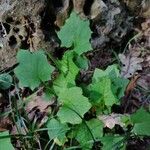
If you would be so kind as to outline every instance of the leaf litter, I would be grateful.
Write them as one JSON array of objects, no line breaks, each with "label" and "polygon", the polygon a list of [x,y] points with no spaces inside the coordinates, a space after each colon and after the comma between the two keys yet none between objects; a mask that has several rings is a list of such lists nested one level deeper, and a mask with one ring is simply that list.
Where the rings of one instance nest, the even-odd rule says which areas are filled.
[{"label": "leaf litter", "polygon": [[119,58],[122,64],[123,64],[121,72],[121,75],[126,78],[129,78],[133,76],[136,72],[137,71],[142,70],[142,66],[141,63],[143,62],[143,58],[139,58],[139,56],[138,58],[139,54],[135,54],[134,52],[134,55],[130,55],[130,54],[127,56],[126,56],[123,54],[119,54]]}]

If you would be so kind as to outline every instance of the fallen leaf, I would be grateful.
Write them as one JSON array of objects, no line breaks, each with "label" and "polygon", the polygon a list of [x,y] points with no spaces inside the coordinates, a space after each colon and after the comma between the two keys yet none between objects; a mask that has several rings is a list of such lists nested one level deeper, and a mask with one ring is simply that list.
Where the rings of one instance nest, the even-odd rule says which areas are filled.
[{"label": "fallen leaf", "polygon": [[146,21],[141,24],[142,30],[142,32],[147,42],[148,43],[146,43],[148,48],[150,48],[150,19],[147,19]]},{"label": "fallen leaf", "polygon": [[[19,132],[22,132],[19,134],[26,135],[28,131],[28,129],[22,125],[21,127],[19,123],[19,125],[17,125],[17,121],[14,126],[13,126],[11,130],[11,134],[14,135],[18,134],[18,127],[20,130]],[[16,141],[19,142],[21,141]]]},{"label": "fallen leaf", "polygon": [[34,120],[36,123],[38,120],[38,125],[39,127],[43,125],[47,120],[48,119],[47,115],[51,113],[51,106],[54,102],[54,100],[53,99],[45,100],[45,97],[43,91],[42,90],[38,92],[41,92],[41,95],[38,95],[38,93],[34,94],[28,99],[24,99],[26,100],[25,104],[26,103],[25,109],[27,113],[29,120],[32,120],[30,121]]},{"label": "fallen leaf", "polygon": [[129,53],[126,57],[124,54],[119,54],[119,58],[123,66],[122,67],[121,72],[121,76],[125,78],[129,78],[133,76],[134,75],[136,71],[141,70],[142,70],[142,66],[141,63],[143,62],[143,58],[138,57],[136,53],[135,56],[134,56],[130,54]]},{"label": "fallen leaf", "polygon": [[135,87],[138,79],[140,76],[141,75],[137,75],[133,77],[129,83],[126,89],[125,93],[126,97],[128,97]]},{"label": "fallen leaf", "polygon": [[2,117],[4,118],[0,118],[0,132],[3,131],[5,131],[9,129],[9,128],[12,124],[12,122],[9,117]]},{"label": "fallen leaf", "polygon": [[101,0],[95,0],[91,7],[90,16],[91,19],[94,19],[101,14],[101,12],[105,10],[106,8],[107,10],[107,7],[105,3]]},{"label": "fallen leaf", "polygon": [[44,100],[42,96],[34,96],[36,97],[32,97],[30,102],[28,103],[27,104],[26,108],[27,112],[29,112],[35,108],[39,109],[41,112],[46,112],[48,108],[53,102],[54,101],[48,101]]},{"label": "fallen leaf", "polygon": [[150,1],[148,0],[143,0],[142,3],[142,13],[140,15],[145,18],[150,18]]},{"label": "fallen leaf", "polygon": [[73,0],[74,9],[76,13],[80,15],[82,17],[84,17],[85,16],[83,11],[84,3],[85,5],[85,0]]},{"label": "fallen leaf", "polygon": [[126,126],[124,125],[126,124],[121,121],[121,117],[122,115],[121,114],[117,114],[113,113],[114,114],[106,115],[102,115],[98,116],[98,119],[102,121],[103,122],[105,127],[107,127],[111,129],[114,128],[114,127],[116,124],[121,126],[122,127]]},{"label": "fallen leaf", "polygon": [[137,84],[142,87],[142,88],[146,90],[150,90],[150,73],[143,75],[138,79]]},{"label": "fallen leaf", "polygon": [[63,7],[57,12],[55,24],[59,27],[63,26],[65,22],[65,21],[68,17],[69,12],[70,8],[69,3],[71,1],[67,0],[63,0]]}]

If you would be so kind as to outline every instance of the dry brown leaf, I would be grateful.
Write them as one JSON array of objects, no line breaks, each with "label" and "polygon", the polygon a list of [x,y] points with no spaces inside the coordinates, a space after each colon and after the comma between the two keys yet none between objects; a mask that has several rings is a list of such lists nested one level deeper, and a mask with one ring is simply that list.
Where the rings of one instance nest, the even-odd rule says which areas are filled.
[{"label": "dry brown leaf", "polygon": [[150,72],[149,74],[143,75],[138,79],[137,84],[146,90],[150,90]]},{"label": "dry brown leaf", "polygon": [[138,79],[140,76],[141,75],[135,75],[131,80],[128,85],[125,92],[126,97],[128,97],[135,87]]},{"label": "dry brown leaf", "polygon": [[34,109],[34,108],[39,109],[40,112],[47,112],[50,105],[52,105],[54,101],[49,100],[51,101],[47,101],[41,96],[36,96],[38,95],[34,96],[33,96],[30,101],[30,102],[27,103],[26,108],[27,112],[29,112]]},{"label": "dry brown leaf", "polygon": [[91,7],[90,17],[91,19],[95,19],[98,15],[100,15],[101,12],[105,10],[103,9],[107,9],[107,7],[105,3],[101,0],[95,0]]},{"label": "dry brown leaf", "polygon": [[63,3],[63,7],[61,8],[62,9],[57,12],[55,24],[59,27],[63,26],[65,22],[65,21],[68,17],[68,13],[70,8],[69,3],[71,1],[67,0],[64,0]]},{"label": "dry brown leaf", "polygon": [[3,117],[5,118],[0,118],[0,131],[5,131],[9,129],[9,128],[12,124],[12,122],[9,117]]},{"label": "dry brown leaf", "polygon": [[85,0],[73,0],[74,9],[76,12],[78,14],[83,17],[84,17],[83,6],[84,8]]},{"label": "dry brown leaf", "polygon": [[[50,107],[54,102],[54,100],[48,100],[50,101],[45,100],[44,96],[43,91],[41,88],[39,91],[32,96],[30,98],[29,102],[26,102],[26,107],[25,109],[28,115],[28,119],[32,121],[36,122],[38,127],[41,127],[48,119],[47,115],[50,113],[51,113],[51,107]],[[40,97],[39,95],[40,92]]]},{"label": "dry brown leaf", "polygon": [[125,78],[129,78],[133,76],[136,72],[136,71],[141,70],[142,70],[142,66],[141,63],[143,62],[143,58],[141,58],[137,56],[139,53],[134,53],[134,56],[130,54],[126,56],[123,54],[119,54],[119,58],[121,62],[123,65],[121,71],[121,75]]},{"label": "dry brown leaf", "polygon": [[18,134],[18,128],[21,133],[19,134],[26,135],[28,131],[28,129],[27,128],[19,125],[18,126],[16,125],[17,123],[12,127],[11,134],[14,135]]},{"label": "dry brown leaf", "polygon": [[145,18],[150,18],[150,1],[148,0],[143,0],[142,3],[142,11],[141,16]]},{"label": "dry brown leaf", "polygon": [[106,115],[102,115],[98,116],[98,120],[99,119],[103,122],[105,127],[107,127],[111,129],[114,128],[115,125],[120,125],[122,127],[126,126],[124,125],[126,124],[122,123],[121,118],[122,115],[121,114],[117,114],[113,113],[114,114]]},{"label": "dry brown leaf", "polygon": [[142,30],[142,32],[145,37],[147,41],[147,47],[150,48],[150,19],[147,19],[146,21],[141,24]]}]

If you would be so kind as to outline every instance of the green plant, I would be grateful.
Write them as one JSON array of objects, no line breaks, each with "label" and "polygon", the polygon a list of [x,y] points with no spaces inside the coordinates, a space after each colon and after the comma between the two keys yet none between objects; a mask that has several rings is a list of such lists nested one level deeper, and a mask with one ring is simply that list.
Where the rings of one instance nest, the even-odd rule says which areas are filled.
[{"label": "green plant", "polygon": [[51,78],[51,74],[53,70],[53,68],[48,62],[45,55],[44,55],[43,51],[39,51],[35,53],[30,53],[29,51],[21,50],[20,50],[17,55],[17,59],[19,64],[15,69],[14,71],[19,80],[20,84],[19,82],[20,87],[30,87],[32,90],[39,86],[40,83],[46,81],[50,80]]},{"label": "green plant", "polygon": [[5,132],[0,132],[0,149],[10,150],[14,150],[14,148],[11,143],[9,134],[6,130]]},{"label": "green plant", "polygon": [[[58,149],[77,149],[79,148],[85,150],[95,148],[93,149],[98,149],[102,148],[103,150],[118,149],[124,149],[124,144],[128,136],[136,134],[142,135],[150,135],[148,125],[150,122],[149,118],[150,114],[142,109],[130,116],[123,116],[122,123],[124,123],[125,132],[127,129],[127,125],[132,124],[134,129],[130,132],[123,135],[115,134],[113,129],[104,134],[105,123],[99,119],[99,115],[111,115],[111,109],[114,104],[119,105],[121,97],[124,97],[124,92],[128,83],[128,80],[121,77],[117,65],[111,65],[104,70],[96,69],[93,74],[91,83],[83,86],[80,86],[76,81],[81,70],[86,70],[88,67],[88,62],[83,53],[91,49],[90,41],[91,33],[88,20],[82,20],[79,16],[72,12],[64,27],[58,32],[58,37],[60,38],[62,47],[66,47],[69,49],[64,54],[61,60],[54,60],[49,53],[50,58],[54,63],[58,71],[58,75],[52,78],[51,77],[54,67],[49,64],[43,51],[38,51],[33,53],[23,50],[19,50],[17,57],[19,64],[14,71],[19,80],[19,85],[22,87],[29,87],[33,90],[38,87],[39,87],[40,83],[51,80],[51,84],[47,83],[45,87],[47,94],[55,96],[57,99],[57,106],[60,108],[55,112],[55,116],[51,115],[48,120],[45,126],[50,140],[46,146],[47,147],[49,143],[52,150],[54,145],[58,145]],[[87,114],[91,114],[94,116],[86,118]],[[145,115],[144,119],[141,117]]]},{"label": "green plant", "polygon": [[0,89],[3,89],[4,90],[9,88],[12,84],[12,78],[9,74],[5,73],[1,74],[0,75]]},{"label": "green plant", "polygon": [[62,28],[58,33],[58,36],[61,40],[61,46],[64,47],[71,48],[76,51],[77,54],[79,55],[83,53],[83,52],[87,52],[87,51],[92,49],[89,41],[91,37],[91,31],[89,25],[89,21],[87,20],[81,20],[81,18],[74,12],[72,12],[69,19],[67,20],[65,24]]}]

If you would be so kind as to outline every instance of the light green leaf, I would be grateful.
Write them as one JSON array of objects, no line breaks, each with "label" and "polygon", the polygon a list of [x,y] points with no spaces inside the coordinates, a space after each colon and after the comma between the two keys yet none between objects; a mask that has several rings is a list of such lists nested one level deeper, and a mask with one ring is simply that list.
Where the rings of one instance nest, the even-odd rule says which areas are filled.
[{"label": "light green leaf", "polygon": [[91,96],[90,94],[91,103],[93,100],[93,103],[98,104],[96,103],[105,102],[103,103],[107,106],[111,106],[116,103],[117,103],[117,100],[115,96],[112,91],[111,86],[111,79],[110,81],[109,77],[106,76],[99,80],[100,81],[93,84],[90,85]]},{"label": "light green leaf", "polygon": [[110,65],[112,66],[108,66],[106,70],[96,69],[98,68],[95,69],[94,74],[92,80],[92,82],[100,81],[98,80],[101,79],[103,77],[108,76],[112,79],[116,78],[120,76],[119,71],[116,65]]},{"label": "light green leaf", "polygon": [[115,65],[112,65],[108,66],[106,70],[105,71],[111,78],[120,77],[120,75],[119,71],[118,66],[114,64]]},{"label": "light green leaf", "polygon": [[59,67],[60,65],[59,69],[61,70],[60,74],[57,78],[53,83],[53,85],[54,89],[57,94],[64,89],[68,88],[69,87],[75,86],[75,81],[76,77],[79,72],[79,68],[77,66],[74,62],[73,60],[74,56],[74,52],[70,51],[67,51],[64,55],[61,61],[59,61]]},{"label": "light green leaf", "polygon": [[82,120],[77,113],[69,108],[65,107],[67,106],[62,106],[62,108],[60,108],[59,113],[58,111],[57,115],[61,121],[61,123],[66,123],[67,122],[73,124],[79,124],[83,121]]},{"label": "light green leaf", "polygon": [[46,56],[43,51],[39,51],[32,53],[26,50],[20,50],[17,55],[17,59],[19,63],[19,64],[15,70],[16,71],[14,71],[19,80],[19,83],[21,87],[29,87],[33,90],[34,88],[38,87],[41,82],[47,81],[51,79],[51,74],[53,70],[53,68],[48,62]]},{"label": "light green leaf", "polygon": [[12,82],[12,78],[9,74],[5,73],[4,74],[0,74],[0,89],[7,89],[11,86]]},{"label": "light green leaf", "polygon": [[55,91],[56,94],[57,92],[57,95],[61,92],[65,90],[65,89],[70,87],[72,85],[73,87],[75,83],[73,84],[69,83],[71,84],[69,84],[67,79],[65,78],[63,74],[61,74],[56,78],[58,79],[54,80],[53,85],[53,87]]},{"label": "light green leaf", "polygon": [[[80,125],[77,127],[76,136],[77,141],[81,144],[82,148],[86,149],[89,148],[89,150],[92,146],[94,142],[95,141],[94,140],[98,139],[100,139],[103,135],[103,124],[100,120],[96,119],[92,119],[92,120],[86,122],[86,125],[84,121],[81,125]],[[94,139],[93,141],[93,137]]]},{"label": "light green leaf", "polygon": [[8,131],[4,131],[6,132],[0,132],[0,150],[15,150],[11,143],[10,138],[11,137],[6,137],[4,136],[9,136],[9,135]]},{"label": "light green leaf", "polygon": [[75,79],[79,71],[79,69],[76,64],[75,64],[73,60],[74,56],[74,52],[72,51],[67,51],[63,56],[62,62],[61,60],[60,63],[60,68],[62,72],[63,73],[65,78],[67,79],[68,83],[76,84],[75,83]]},{"label": "light green leaf", "polygon": [[103,77],[108,76],[108,74],[104,71],[100,69],[96,68],[93,75],[92,79],[92,83],[100,82],[98,81]]},{"label": "light green leaf", "polygon": [[62,28],[58,33],[58,37],[59,37],[61,41],[61,45],[62,47],[66,47],[68,48],[73,46],[73,50],[75,50],[78,55],[79,53],[79,55],[85,52],[86,52],[91,49],[91,45],[89,41],[91,37],[91,32],[90,27],[89,20],[83,20],[74,12],[72,12],[70,16],[67,20],[65,24]]},{"label": "light green leaf", "polygon": [[[59,102],[63,104],[62,109],[59,110],[58,115],[59,118],[61,122],[68,122],[73,124],[77,124],[81,123],[82,119],[80,118],[83,117],[86,112],[91,108],[91,104],[89,103],[88,98],[84,97],[82,94],[82,90],[80,88],[76,87],[72,87],[67,89],[66,89],[58,94]],[[75,118],[75,119],[72,117],[73,115]],[[67,115],[67,111],[69,112]],[[70,109],[70,111],[67,110]]]},{"label": "light green leaf", "polygon": [[[92,78],[92,82],[91,86],[93,86],[95,90],[91,91],[91,94],[93,98],[94,102],[100,102],[102,100],[100,96],[102,94],[99,90],[100,83],[102,85],[101,88],[103,88],[103,92],[104,91],[108,90],[109,96],[110,94],[115,95],[111,98],[113,99],[112,104],[117,102],[117,98],[119,100],[120,98],[124,96],[124,94],[126,87],[127,86],[129,81],[126,79],[120,77],[119,71],[116,65],[110,65],[112,66],[108,66],[106,70],[96,69],[95,70]],[[105,81],[103,80],[107,80],[105,85]],[[106,78],[108,79],[103,79]],[[104,87],[103,85],[104,83]]]},{"label": "light green leaf", "polygon": [[102,150],[113,150],[120,149],[123,145],[122,141],[121,143],[119,142],[123,140],[123,137],[119,136],[104,136],[106,137],[102,137],[101,140],[101,141],[103,145]]},{"label": "light green leaf", "polygon": [[50,139],[54,139],[55,143],[61,146],[61,145],[65,145],[63,144],[67,141],[66,134],[69,129],[68,125],[66,124],[64,124],[60,123],[60,121],[56,119],[52,118],[54,119],[52,119],[47,122],[48,134]]}]

